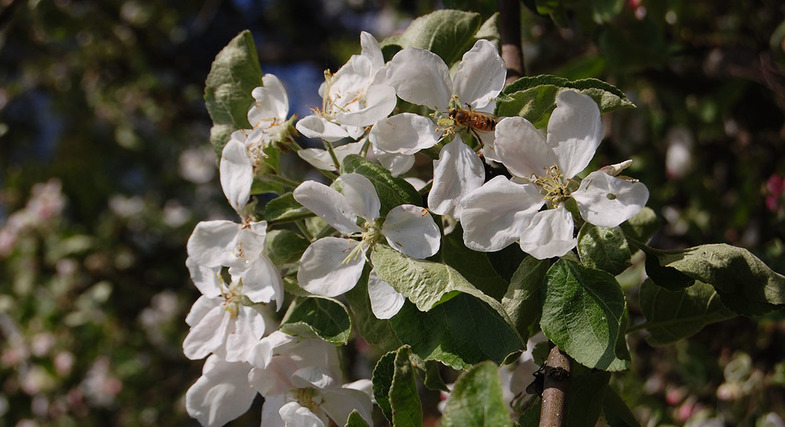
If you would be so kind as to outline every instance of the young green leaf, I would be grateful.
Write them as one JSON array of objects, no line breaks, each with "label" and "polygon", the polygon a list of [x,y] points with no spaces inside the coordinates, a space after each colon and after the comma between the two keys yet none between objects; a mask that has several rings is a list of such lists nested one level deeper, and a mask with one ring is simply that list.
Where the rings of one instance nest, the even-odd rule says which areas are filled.
[{"label": "young green leaf", "polygon": [[413,367],[409,357],[412,350],[407,346],[402,346],[398,350],[389,352],[381,357],[374,368],[372,380],[374,398],[385,416],[393,425],[422,426],[422,407],[417,389]]},{"label": "young green leaf", "polygon": [[253,89],[262,85],[262,73],[259,63],[256,49],[251,33],[247,29],[239,34],[226,46],[216,56],[206,80],[204,97],[207,108],[213,123],[210,133],[210,141],[219,157],[232,132],[238,129],[245,129],[252,128],[247,118],[248,111],[254,101],[251,93]]},{"label": "young green leaf", "polygon": [[625,236],[619,227],[608,228],[596,226],[587,222],[581,228],[578,234],[578,242],[577,247],[580,258],[584,266],[609,272],[613,275],[618,275],[631,265],[631,253]]},{"label": "young green leaf", "polygon": [[473,367],[458,379],[445,407],[442,419],[442,424],[447,427],[455,426],[459,427],[508,426],[512,425],[507,405],[503,398],[501,382],[497,366],[490,362],[483,362]]},{"label": "young green leaf", "polygon": [[265,206],[264,215],[264,219],[270,224],[293,221],[313,216],[315,215],[295,200],[291,192],[282,195],[268,202]]},{"label": "young green leaf", "polygon": [[344,427],[370,427],[366,421],[365,421],[357,410],[353,410],[350,414]]},{"label": "young green leaf", "polygon": [[403,179],[397,177],[393,177],[388,170],[357,155],[349,155],[343,160],[342,169],[342,173],[357,173],[363,175],[371,181],[375,188],[381,202],[380,215],[384,216],[393,208],[402,204],[407,204],[422,205],[422,198],[412,185]]},{"label": "young green leaf", "polygon": [[670,291],[656,285],[649,278],[641,284],[639,302],[642,311],[647,320],[643,326],[650,334],[647,338],[648,343],[655,346],[672,344],[677,341],[690,336],[701,330],[705,325],[734,317],[734,313],[729,310],[721,303],[719,295],[711,285],[699,282],[685,289]]},{"label": "young green leaf", "polygon": [[333,299],[313,296],[308,298],[300,298],[293,303],[284,317],[280,330],[288,334],[309,337],[317,336],[334,344],[346,344],[352,331],[352,326],[348,311],[341,303]]},{"label": "young green leaf", "polygon": [[624,335],[626,303],[619,285],[613,276],[606,272],[587,268],[573,261],[560,259],[548,271],[542,289],[544,296],[543,310],[540,325],[546,336],[579,363],[587,367],[613,371],[623,370],[629,368],[629,353],[622,354],[617,350],[619,338]]},{"label": "young green leaf", "polygon": [[274,263],[280,265],[298,261],[305,250],[309,246],[309,241],[297,233],[287,230],[272,230],[267,233],[266,242],[267,252]]}]

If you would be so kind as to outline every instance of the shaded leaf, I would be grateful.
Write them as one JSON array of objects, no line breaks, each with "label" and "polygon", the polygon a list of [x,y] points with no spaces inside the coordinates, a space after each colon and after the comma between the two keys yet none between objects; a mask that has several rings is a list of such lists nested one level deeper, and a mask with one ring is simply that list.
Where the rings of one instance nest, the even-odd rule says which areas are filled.
[{"label": "shaded leaf", "polygon": [[358,155],[349,155],[344,160],[342,166],[342,173],[357,173],[363,175],[371,181],[375,188],[381,202],[380,215],[385,216],[394,207],[404,204],[422,205],[422,198],[412,185],[403,179],[397,177],[393,177],[389,171],[377,164],[371,162]]},{"label": "shaded leaf", "polygon": [[344,427],[369,427],[369,424],[365,421],[357,410],[353,410],[350,414]]},{"label": "shaded leaf", "polygon": [[611,372],[591,370],[573,363],[566,403],[566,425],[571,426],[591,426],[595,425],[603,408],[604,394],[611,376]]},{"label": "shaded leaf", "polygon": [[654,234],[660,226],[659,221],[654,211],[648,207],[644,207],[640,212],[625,222],[620,226],[626,235],[639,243],[646,243]]},{"label": "shaded leaf", "polygon": [[294,199],[293,193],[289,192],[269,201],[265,206],[264,215],[264,219],[270,224],[292,221],[309,217],[314,216],[312,212],[307,209]]},{"label": "shaded leaf", "polygon": [[541,312],[542,312],[541,287],[550,264],[548,260],[539,260],[531,256],[527,256],[513,275],[510,285],[502,300],[502,305],[510,317],[519,334],[526,340],[538,331]]},{"label": "shaded leaf", "polygon": [[341,303],[333,299],[313,296],[308,298],[299,298],[292,304],[284,317],[280,330],[288,334],[309,337],[317,336],[333,344],[346,344],[351,334],[352,326],[348,311]]},{"label": "shaded leaf", "polygon": [[584,266],[609,272],[613,275],[618,275],[631,265],[631,253],[623,232],[619,227],[600,227],[587,222],[581,228],[578,234],[578,242],[577,247],[580,258]]},{"label": "shaded leaf", "polygon": [[442,424],[447,427],[454,426],[458,427],[507,426],[512,426],[507,405],[503,398],[501,381],[497,366],[490,362],[483,362],[471,368],[458,379],[452,392],[446,403],[442,419]]},{"label": "shaded leaf", "polygon": [[492,298],[500,300],[505,293],[509,285],[495,270],[486,253],[476,252],[466,248],[463,242],[463,232],[459,224],[453,231],[442,239],[441,248],[443,262],[452,267],[457,271],[474,286]]},{"label": "shaded leaf", "polygon": [[310,242],[299,234],[288,230],[272,230],[267,233],[266,242],[267,252],[274,263],[280,265],[298,261],[305,250],[309,246]]},{"label": "shaded leaf", "polygon": [[394,425],[422,426],[422,408],[418,392],[413,369],[409,357],[411,350],[408,346],[403,346],[397,350],[389,352],[381,357],[374,368],[372,380],[373,396],[386,418]]},{"label": "shaded leaf", "polygon": [[635,419],[634,415],[627,404],[617,392],[610,387],[607,387],[604,394],[603,408],[603,412],[608,425],[613,426],[639,427],[640,423]]}]

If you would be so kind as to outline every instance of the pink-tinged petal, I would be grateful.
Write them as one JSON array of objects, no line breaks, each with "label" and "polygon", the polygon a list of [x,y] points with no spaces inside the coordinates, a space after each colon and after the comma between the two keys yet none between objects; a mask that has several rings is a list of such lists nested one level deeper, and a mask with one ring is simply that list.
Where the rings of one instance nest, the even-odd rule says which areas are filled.
[{"label": "pink-tinged petal", "polygon": [[481,187],[466,195],[461,202],[462,211],[460,218],[464,233],[463,237],[465,245],[471,249],[484,252],[494,252],[500,250],[517,241],[533,215],[544,203],[536,186],[529,184],[517,184],[510,181],[505,177],[497,176],[486,183]]},{"label": "pink-tinged petal", "polygon": [[482,108],[488,105],[500,92],[504,86],[506,74],[506,66],[494,44],[486,40],[481,39],[476,42],[472,49],[464,54],[453,80],[453,91],[462,103],[466,103],[475,108]]},{"label": "pink-tinged petal", "polygon": [[571,91],[567,91],[560,94],[556,101],[557,106],[549,119],[547,141],[557,158],[561,169],[567,178],[571,178],[583,170],[589,163],[593,157],[604,135],[604,131],[600,116],[600,111],[596,103],[588,96]]},{"label": "pink-tinged petal", "polygon": [[545,259],[564,255],[576,246],[577,240],[574,236],[574,224],[571,213],[561,206],[560,208],[547,210],[539,212],[533,217],[529,225],[522,233],[520,244],[522,250],[538,259]]},{"label": "pink-tinged petal", "polygon": [[379,319],[389,319],[399,312],[405,301],[405,297],[396,291],[393,287],[383,280],[372,270],[369,276],[368,283],[368,291],[372,310],[375,316]]},{"label": "pink-tinged petal", "polygon": [[326,420],[321,419],[307,408],[302,406],[297,402],[289,402],[282,406],[279,412],[280,415],[285,424],[285,427],[326,427]]},{"label": "pink-tinged petal", "polygon": [[606,227],[615,227],[637,214],[646,205],[649,195],[647,187],[642,183],[612,176],[602,172],[597,171],[588,175],[581,183],[579,189],[572,193],[582,217],[591,224]]},{"label": "pink-tinged petal", "polygon": [[244,295],[248,297],[252,302],[259,303],[269,303],[272,301],[276,301],[279,310],[284,297],[283,284],[281,275],[277,268],[266,255],[261,255],[242,275],[243,286],[242,290]]},{"label": "pink-tinged petal", "polygon": [[397,101],[395,90],[393,87],[386,84],[376,84],[368,87],[365,93],[365,97],[360,102],[362,107],[353,111],[336,113],[335,117],[335,121],[341,124],[360,127],[370,126],[386,117],[392,112],[396,105]]},{"label": "pink-tinged petal", "polygon": [[410,170],[415,162],[415,155],[408,155],[389,153],[383,151],[373,146],[373,154],[377,161],[385,168],[391,172],[392,176],[398,176]]},{"label": "pink-tinged petal", "polygon": [[427,209],[415,205],[405,204],[396,207],[390,210],[382,226],[382,233],[390,246],[412,258],[423,259],[431,256],[439,252],[441,233]]},{"label": "pink-tinged petal", "polygon": [[236,131],[225,146],[222,152],[219,169],[221,186],[231,206],[239,213],[244,209],[249,199],[253,178],[253,167],[243,142],[235,138]]},{"label": "pink-tinged petal", "polygon": [[365,251],[360,252],[351,257],[347,258],[359,243],[354,240],[330,237],[325,237],[314,242],[306,250],[301,258],[297,278],[301,287],[314,294],[331,297],[340,295],[353,288],[359,279],[366,261],[365,256]]},{"label": "pink-tinged petal", "polygon": [[353,410],[357,410],[362,418],[369,424],[373,424],[372,419],[372,403],[370,397],[361,391],[349,388],[322,390],[323,401],[321,405],[322,410],[334,421],[341,425],[345,424],[349,416]]},{"label": "pink-tinged petal", "polygon": [[213,221],[204,221],[197,224],[187,243],[187,253],[194,263],[208,267],[212,267],[229,266],[238,264],[237,257],[233,253],[236,248],[237,240],[240,229],[240,225],[230,221],[220,220]]},{"label": "pink-tinged petal", "polygon": [[274,74],[265,74],[262,78],[263,85],[254,89],[251,93],[255,100],[255,104],[249,109],[248,116],[249,123],[255,128],[259,127],[266,128],[285,122],[288,114],[289,104],[287,93],[280,80]]},{"label": "pink-tinged petal", "polygon": [[369,60],[374,71],[384,67],[384,60],[380,46],[374,36],[367,32],[362,31],[360,35],[361,51],[361,55]]},{"label": "pink-tinged petal", "polygon": [[379,215],[381,204],[375,188],[369,179],[362,175],[354,173],[341,175],[338,180],[341,186],[341,190],[354,213],[367,220],[375,220]]},{"label": "pink-tinged petal", "polygon": [[558,161],[542,134],[527,120],[521,117],[506,117],[498,123],[495,132],[496,138],[493,146],[497,157],[508,169],[513,175],[526,178],[544,175],[549,167],[556,165]]},{"label": "pink-tinged petal", "polygon": [[375,147],[389,153],[412,155],[423,149],[427,149],[436,145],[441,137],[440,133],[436,131],[436,127],[431,119],[417,114],[407,113],[401,113],[377,122],[369,133],[369,140]]},{"label": "pink-tinged petal", "polygon": [[433,186],[428,196],[428,207],[435,213],[441,215],[450,215],[456,218],[460,218],[461,212],[460,203],[463,197],[483,185],[485,178],[483,162],[473,150],[463,143],[460,137],[456,135],[453,141],[443,147],[438,160],[434,160]]},{"label": "pink-tinged petal", "polygon": [[396,89],[397,96],[408,102],[428,107],[435,110],[446,111],[451,97],[452,82],[449,75],[449,71],[443,60],[437,55],[427,50],[416,48],[405,48],[394,56],[388,65],[387,72],[387,82]]},{"label": "pink-tinged petal", "polygon": [[356,223],[357,216],[352,207],[347,200],[345,196],[334,189],[323,184],[313,181],[305,181],[296,188],[293,193],[295,200],[327,222],[337,230],[342,233],[347,234],[361,231],[361,229]]},{"label": "pink-tinged petal", "polygon": [[240,306],[238,315],[233,320],[233,326],[234,330],[227,336],[226,343],[226,352],[225,359],[230,362],[247,361],[250,352],[256,343],[258,343],[265,331],[265,324],[263,316],[251,307],[245,306]]},{"label": "pink-tinged petal", "polygon": [[320,138],[331,143],[350,136],[346,129],[336,124],[331,122],[324,118],[316,115],[311,115],[303,118],[296,123],[296,129],[303,135],[309,138]]},{"label": "pink-tinged petal", "polygon": [[215,306],[200,319],[198,323],[194,324],[191,328],[183,343],[183,348],[185,356],[190,359],[194,360],[203,358],[223,346],[228,334],[231,315],[220,304]]},{"label": "pink-tinged petal", "polygon": [[222,282],[218,274],[220,273],[220,267],[207,267],[199,265],[190,257],[186,259],[186,265],[189,271],[192,280],[194,284],[205,297],[212,298],[217,297],[221,295],[221,286]]},{"label": "pink-tinged petal", "polygon": [[221,426],[238,417],[249,409],[257,392],[250,387],[247,379],[250,365],[242,362],[228,362],[220,359],[216,356],[211,356],[205,363],[204,373],[189,389],[186,394],[186,408],[189,415],[197,420],[204,426]]}]

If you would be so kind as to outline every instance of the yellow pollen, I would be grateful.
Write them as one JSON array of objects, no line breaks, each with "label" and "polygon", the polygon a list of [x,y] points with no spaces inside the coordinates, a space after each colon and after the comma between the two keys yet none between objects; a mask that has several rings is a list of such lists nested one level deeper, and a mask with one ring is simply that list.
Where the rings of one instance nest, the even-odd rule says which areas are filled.
[{"label": "yellow pollen", "polygon": [[559,167],[555,165],[546,169],[545,175],[536,177],[534,184],[540,187],[545,192],[544,199],[552,203],[554,207],[558,207],[560,203],[561,203],[570,197],[570,192],[567,187],[570,180],[564,177]]}]

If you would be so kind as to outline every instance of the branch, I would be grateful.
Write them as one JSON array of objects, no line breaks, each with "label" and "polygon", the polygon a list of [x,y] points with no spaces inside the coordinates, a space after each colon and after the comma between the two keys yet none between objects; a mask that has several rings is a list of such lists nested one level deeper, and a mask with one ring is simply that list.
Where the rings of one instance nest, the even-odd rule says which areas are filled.
[{"label": "branch", "polygon": [[571,370],[569,358],[555,345],[550,351],[546,362],[540,419],[540,427],[563,427],[566,413],[566,395],[569,385],[570,374]]},{"label": "branch", "polygon": [[498,0],[498,8],[500,13],[500,17],[502,52],[502,57],[505,62],[507,69],[506,86],[515,81],[524,75],[523,58],[521,39],[520,6],[520,0]]}]

